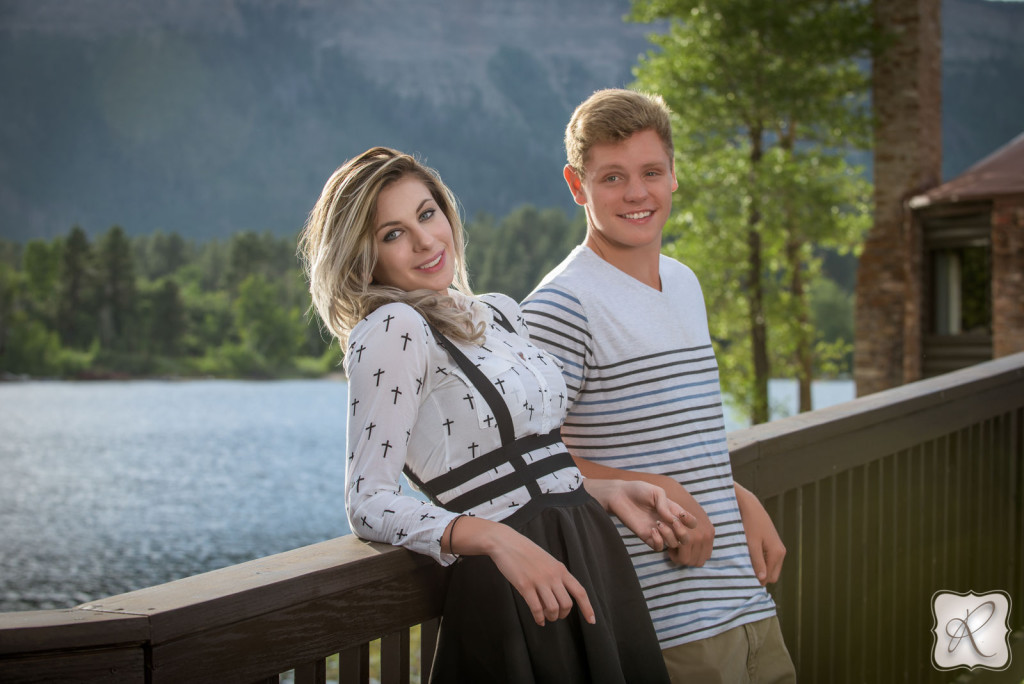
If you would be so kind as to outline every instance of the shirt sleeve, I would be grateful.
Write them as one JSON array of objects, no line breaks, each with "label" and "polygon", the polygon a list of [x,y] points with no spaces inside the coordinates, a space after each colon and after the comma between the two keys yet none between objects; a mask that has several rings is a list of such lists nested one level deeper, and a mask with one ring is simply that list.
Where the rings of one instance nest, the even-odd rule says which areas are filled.
[{"label": "shirt sleeve", "polygon": [[592,338],[587,318],[580,300],[570,291],[552,283],[531,293],[521,305],[531,342],[547,351],[559,360],[568,393],[568,406],[570,410],[585,386],[592,352]]},{"label": "shirt sleeve", "polygon": [[409,455],[408,442],[425,394],[430,346],[434,344],[422,317],[410,307],[402,304],[391,304],[380,308],[358,324],[351,333],[345,363],[348,380],[346,510],[351,530],[361,538],[401,546],[432,557],[444,566],[450,564],[457,557],[441,552],[441,537],[447,525],[457,514],[401,493],[400,477]]}]

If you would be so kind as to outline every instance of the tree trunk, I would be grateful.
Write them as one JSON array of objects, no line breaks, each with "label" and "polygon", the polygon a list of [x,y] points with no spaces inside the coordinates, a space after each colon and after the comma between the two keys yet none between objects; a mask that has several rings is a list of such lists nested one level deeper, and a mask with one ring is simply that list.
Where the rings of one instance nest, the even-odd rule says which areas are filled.
[{"label": "tree trunk", "polygon": [[[804,273],[801,250],[806,240],[794,218],[795,212],[791,210],[786,212],[786,227],[788,235],[786,246],[787,261],[790,271],[790,293],[792,298],[796,329],[795,365],[799,390],[799,412],[812,411],[812,395],[811,391],[814,371],[813,331],[810,319],[810,306],[803,277]],[[780,144],[788,156],[792,159],[795,142],[796,121],[790,121],[788,126],[779,132]]]},{"label": "tree trunk", "polygon": [[[748,240],[749,317],[754,378],[751,411],[751,419],[753,424],[763,423],[769,421],[768,384],[770,369],[767,347],[767,333],[764,300],[762,249],[760,230],[761,215],[754,185],[752,181],[752,199],[748,216]],[[751,146],[751,181],[756,177],[759,163],[762,157],[762,132],[760,128],[752,128],[750,132]]]},{"label": "tree trunk", "polygon": [[790,289],[796,321],[796,368],[799,387],[799,413],[812,410],[812,398],[811,391],[813,376],[813,343],[806,289],[803,279],[803,265],[800,258],[801,244],[794,236],[794,230],[791,226],[786,249],[790,272]]}]

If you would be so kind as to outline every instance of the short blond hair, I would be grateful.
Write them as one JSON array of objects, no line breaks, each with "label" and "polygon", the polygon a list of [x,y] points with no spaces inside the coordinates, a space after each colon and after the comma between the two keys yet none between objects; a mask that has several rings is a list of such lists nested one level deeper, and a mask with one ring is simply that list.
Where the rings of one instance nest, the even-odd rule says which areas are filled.
[{"label": "short blond hair", "polygon": [[565,139],[567,163],[581,178],[585,177],[585,166],[591,149],[596,144],[620,142],[641,131],[652,130],[659,136],[671,161],[674,155],[670,109],[660,95],[624,89],[599,89],[576,108],[566,128]]},{"label": "short blond hair", "polygon": [[465,261],[465,236],[456,198],[434,170],[408,155],[386,147],[375,147],[347,161],[330,176],[308,217],[299,239],[299,254],[308,281],[313,305],[325,326],[344,346],[353,327],[368,314],[387,303],[403,302],[412,306],[444,334],[470,341],[479,340],[483,324],[474,324],[471,312],[455,304],[453,298],[426,290],[407,292],[398,288],[374,283],[372,274],[378,258],[374,226],[380,192],[403,178],[411,176],[423,182],[452,226],[454,257],[453,288],[471,296]]}]

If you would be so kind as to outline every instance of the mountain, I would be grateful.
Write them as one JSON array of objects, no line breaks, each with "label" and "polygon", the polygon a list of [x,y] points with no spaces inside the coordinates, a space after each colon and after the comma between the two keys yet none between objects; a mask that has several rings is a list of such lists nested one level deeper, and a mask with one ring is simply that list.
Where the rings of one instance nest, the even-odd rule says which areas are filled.
[{"label": "mountain", "polygon": [[[414,153],[439,170],[462,201],[469,217],[485,211],[500,216],[522,204],[574,208],[561,180],[563,128],[574,106],[597,88],[628,84],[638,55],[649,49],[645,34],[660,27],[624,23],[630,0],[447,0],[443,3],[415,0],[0,0],[0,237],[19,241],[65,234],[75,224],[96,235],[116,223],[133,235],[160,229],[196,238],[221,237],[246,229],[295,234],[329,174],[340,162],[372,145],[383,144]],[[1024,4],[944,0],[945,171],[953,175],[1019,133],[1024,120],[1024,98],[1019,87]]]}]

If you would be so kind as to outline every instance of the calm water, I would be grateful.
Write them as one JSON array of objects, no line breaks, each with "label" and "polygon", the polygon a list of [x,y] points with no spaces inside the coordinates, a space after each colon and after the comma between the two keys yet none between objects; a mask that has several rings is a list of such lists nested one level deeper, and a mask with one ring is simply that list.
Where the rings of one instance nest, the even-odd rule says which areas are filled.
[{"label": "calm water", "polygon": [[176,579],[348,533],[343,507],[343,447],[347,390],[344,382],[322,381],[242,382],[222,381],[165,382],[160,381],[86,383],[0,383],[0,611],[59,608]]},{"label": "calm water", "polygon": [[[156,381],[76,383],[52,382],[0,383],[0,611],[61,608],[203,572],[349,533],[343,507],[346,383],[325,380],[261,382],[215,381],[166,382]],[[851,382],[815,383],[814,400],[817,408],[853,398]],[[796,383],[773,381],[769,389],[776,416],[794,412]],[[742,427],[742,422],[728,417],[727,429]]]}]

